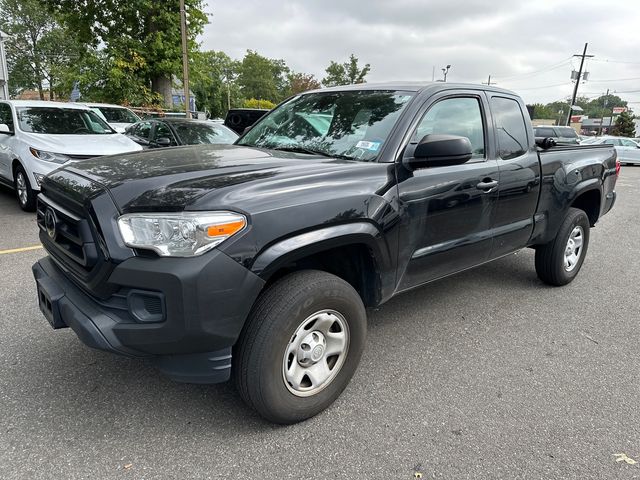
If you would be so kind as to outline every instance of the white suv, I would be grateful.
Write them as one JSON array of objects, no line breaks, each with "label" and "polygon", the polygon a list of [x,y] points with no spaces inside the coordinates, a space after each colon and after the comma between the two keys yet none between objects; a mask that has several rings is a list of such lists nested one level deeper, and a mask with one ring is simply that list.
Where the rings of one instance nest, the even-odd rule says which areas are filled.
[{"label": "white suv", "polygon": [[20,206],[24,210],[31,211],[35,209],[35,200],[43,177],[66,162],[100,156],[141,150],[142,147],[123,135],[116,132],[98,115],[86,106],[66,103],[39,101],[17,101],[0,101],[0,183],[15,189]]},{"label": "white suv", "polygon": [[139,116],[129,109],[120,105],[97,103],[86,103],[84,104],[100,115],[103,119],[107,121],[111,127],[120,133],[124,133],[127,127],[141,120]]}]

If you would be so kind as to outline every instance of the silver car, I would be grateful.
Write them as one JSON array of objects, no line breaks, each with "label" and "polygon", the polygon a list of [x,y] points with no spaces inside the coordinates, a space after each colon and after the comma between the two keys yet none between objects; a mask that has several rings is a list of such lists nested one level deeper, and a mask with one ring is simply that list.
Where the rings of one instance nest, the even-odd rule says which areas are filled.
[{"label": "silver car", "polygon": [[621,164],[633,164],[640,165],[640,144],[629,138],[608,136],[603,136],[589,143],[596,144],[604,144],[613,145],[617,153],[618,158]]}]

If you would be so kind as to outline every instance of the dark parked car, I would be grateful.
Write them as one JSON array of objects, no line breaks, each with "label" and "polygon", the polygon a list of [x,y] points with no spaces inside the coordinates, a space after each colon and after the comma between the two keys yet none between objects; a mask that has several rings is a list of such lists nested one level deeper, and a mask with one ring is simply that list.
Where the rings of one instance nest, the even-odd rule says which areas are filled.
[{"label": "dark parked car", "polygon": [[[566,285],[576,277],[586,257],[591,228],[613,207],[619,167],[613,146],[552,146],[545,151],[537,146],[524,103],[515,93],[494,87],[446,83],[402,84],[344,86],[296,95],[263,117],[236,144],[177,148],[108,157],[68,164],[44,178],[38,204],[40,238],[49,255],[33,265],[41,311],[54,328],[71,327],[86,345],[111,352],[150,359],[174,380],[208,384],[233,378],[243,399],[272,422],[290,423],[309,418],[329,406],[346,387],[358,366],[366,338],[366,307],[375,308],[400,293],[528,247],[535,249],[535,268],[540,279],[549,285]],[[506,283],[503,296],[515,301]],[[428,304],[425,300],[425,321],[429,321]]]},{"label": "dark parked car", "polygon": [[125,135],[139,144],[146,148],[151,148],[203,144],[231,144],[239,137],[236,133],[219,123],[182,118],[161,118],[143,120],[132,125],[125,130]]},{"label": "dark parked car", "polygon": [[536,138],[552,138],[559,144],[563,143],[568,144],[580,144],[580,138],[577,133],[572,127],[566,126],[536,126],[534,129],[534,134]]},{"label": "dark parked car", "polygon": [[228,111],[224,121],[224,125],[233,130],[239,134],[243,134],[247,128],[251,126],[266,114],[270,110],[264,109],[236,108],[238,109],[231,109]]}]

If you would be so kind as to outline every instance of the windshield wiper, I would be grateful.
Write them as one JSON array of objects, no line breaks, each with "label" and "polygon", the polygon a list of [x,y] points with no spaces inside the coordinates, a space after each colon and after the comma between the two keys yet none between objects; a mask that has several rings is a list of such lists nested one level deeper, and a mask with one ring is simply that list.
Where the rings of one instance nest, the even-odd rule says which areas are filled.
[{"label": "windshield wiper", "polygon": [[306,147],[298,146],[279,146],[277,147],[269,147],[270,149],[275,150],[291,152],[302,153],[324,156],[324,157],[345,159],[349,160],[353,160],[354,158],[349,156],[321,151],[311,149]]}]

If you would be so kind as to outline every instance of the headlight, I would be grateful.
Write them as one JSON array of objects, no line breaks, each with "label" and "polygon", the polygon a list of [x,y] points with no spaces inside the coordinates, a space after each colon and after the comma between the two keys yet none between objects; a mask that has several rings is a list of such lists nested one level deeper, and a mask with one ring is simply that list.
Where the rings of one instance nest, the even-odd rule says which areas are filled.
[{"label": "headlight", "polygon": [[63,164],[70,160],[70,158],[63,154],[48,152],[40,150],[30,147],[29,149],[32,155],[38,159],[50,162],[59,164]]},{"label": "headlight", "polygon": [[161,256],[167,256],[186,257],[199,255],[213,248],[228,238],[244,229],[247,223],[245,216],[237,213],[220,211],[216,212],[149,213],[142,213],[126,214],[119,217],[118,222],[119,229],[126,245],[133,248],[153,250]]}]

